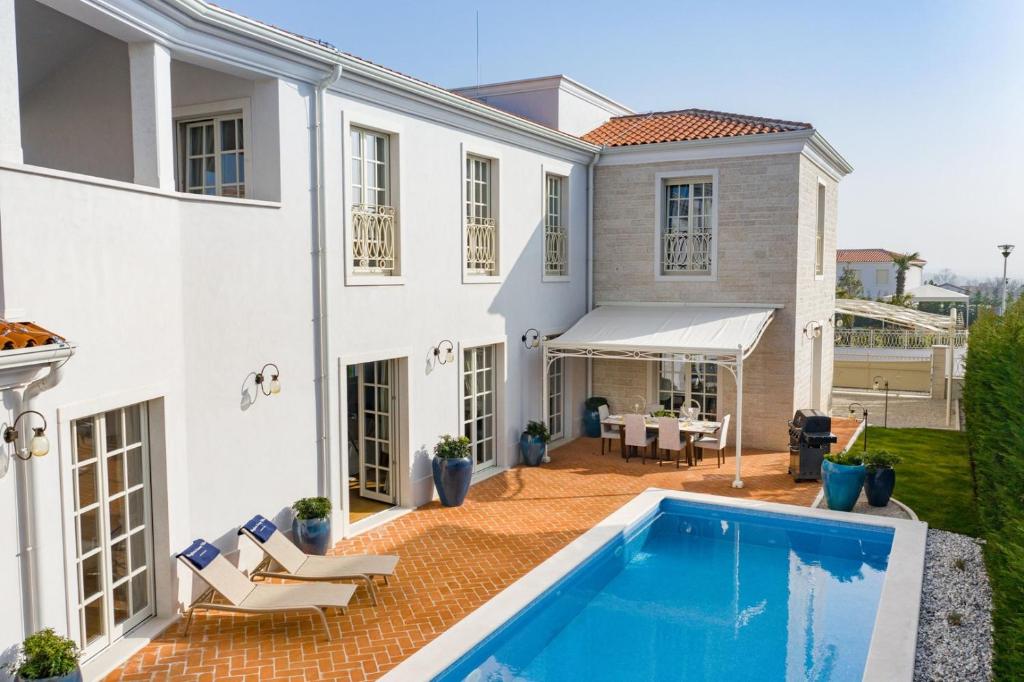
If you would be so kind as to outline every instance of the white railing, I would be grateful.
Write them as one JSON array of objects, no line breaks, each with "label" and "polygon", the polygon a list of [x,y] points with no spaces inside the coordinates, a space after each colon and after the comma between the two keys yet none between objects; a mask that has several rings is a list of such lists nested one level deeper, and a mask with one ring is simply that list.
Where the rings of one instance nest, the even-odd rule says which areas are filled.
[{"label": "white railing", "polygon": [[496,274],[497,239],[497,230],[495,218],[469,218],[466,225],[466,269],[469,274],[492,275]]},{"label": "white railing", "polygon": [[394,207],[366,204],[355,204],[352,208],[352,252],[353,270],[359,273],[394,274],[396,265],[396,254],[395,211]]},{"label": "white railing", "polygon": [[[926,349],[936,345],[947,345],[950,339],[949,333],[899,329],[851,328],[835,330],[835,347],[872,348]],[[967,332],[963,330],[958,330],[953,333],[953,346],[959,348],[967,346]]]},{"label": "white railing", "polygon": [[548,225],[545,230],[545,274],[552,276],[565,276],[568,271],[567,235],[564,227]]},{"label": "white railing", "polygon": [[712,231],[707,229],[682,232],[665,232],[662,236],[662,268],[663,274],[695,273],[710,273],[712,268]]}]

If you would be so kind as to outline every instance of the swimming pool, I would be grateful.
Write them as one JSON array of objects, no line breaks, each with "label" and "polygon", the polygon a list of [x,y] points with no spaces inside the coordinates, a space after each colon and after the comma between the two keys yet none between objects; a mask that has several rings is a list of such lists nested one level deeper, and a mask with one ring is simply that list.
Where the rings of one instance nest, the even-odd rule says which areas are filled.
[{"label": "swimming pool", "polygon": [[[493,599],[400,666],[384,679],[499,682],[582,679],[589,680],[810,680],[911,679],[924,544],[924,524],[876,517],[852,524],[847,514],[660,490],[647,491]],[[903,633],[894,641],[886,633]]]}]

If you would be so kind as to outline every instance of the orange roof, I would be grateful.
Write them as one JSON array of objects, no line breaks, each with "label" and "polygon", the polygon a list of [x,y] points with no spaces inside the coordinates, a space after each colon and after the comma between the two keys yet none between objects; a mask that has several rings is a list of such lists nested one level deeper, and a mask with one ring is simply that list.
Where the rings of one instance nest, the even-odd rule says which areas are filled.
[{"label": "orange roof", "polygon": [[812,129],[812,124],[697,109],[677,110],[615,117],[583,136],[585,141],[610,147],[719,138],[787,132]]},{"label": "orange roof", "polygon": [[64,343],[65,339],[31,322],[10,322],[0,319],[0,350],[12,350],[57,343]]},{"label": "orange roof", "polygon": [[[905,255],[885,249],[837,249],[837,262],[850,263],[855,262],[878,263],[883,263],[892,262],[894,256],[900,256]],[[920,258],[912,262],[916,264],[927,264],[924,259]]]}]

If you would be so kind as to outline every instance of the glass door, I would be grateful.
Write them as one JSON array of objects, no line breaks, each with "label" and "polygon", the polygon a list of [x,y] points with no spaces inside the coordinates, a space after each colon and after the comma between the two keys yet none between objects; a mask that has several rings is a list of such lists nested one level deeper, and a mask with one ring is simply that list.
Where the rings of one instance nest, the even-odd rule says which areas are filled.
[{"label": "glass door", "polygon": [[76,420],[72,424],[72,475],[74,482],[76,556],[75,565],[78,581],[77,607],[83,653],[87,657],[104,648],[154,613],[153,598],[150,467],[146,405],[139,404]]},{"label": "glass door", "polygon": [[394,393],[392,383],[393,369],[391,360],[360,364],[359,383],[359,496],[391,504],[395,504],[395,493],[393,483],[393,435],[394,424],[393,415]]},{"label": "glass door", "polygon": [[495,431],[495,345],[467,349],[464,352],[464,392],[463,397],[464,435],[470,439],[474,460],[474,472],[494,466],[496,462]]},{"label": "glass door", "polygon": [[552,441],[564,438],[564,357],[558,357],[551,362],[548,371],[548,427]]}]

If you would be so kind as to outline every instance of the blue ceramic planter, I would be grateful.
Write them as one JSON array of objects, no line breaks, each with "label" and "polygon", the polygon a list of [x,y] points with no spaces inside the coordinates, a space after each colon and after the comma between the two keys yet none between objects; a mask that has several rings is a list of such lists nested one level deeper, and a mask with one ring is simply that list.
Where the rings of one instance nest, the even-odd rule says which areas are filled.
[{"label": "blue ceramic planter", "polygon": [[330,520],[326,518],[301,520],[296,518],[292,523],[293,537],[296,545],[306,554],[326,555],[330,545],[331,527]]},{"label": "blue ceramic planter", "polygon": [[448,459],[435,456],[432,460],[432,466],[434,483],[442,505],[449,507],[461,506],[468,492],[472,476],[473,465],[471,458],[464,458]]},{"label": "blue ceramic planter", "polygon": [[546,453],[546,444],[540,437],[532,437],[525,433],[522,433],[519,445],[523,461],[528,466],[540,466]]},{"label": "blue ceramic planter", "polygon": [[893,492],[895,483],[895,470],[891,468],[878,468],[874,469],[869,469],[864,483],[864,491],[869,504],[876,507],[883,507],[887,506]]},{"label": "blue ceramic planter", "polygon": [[843,511],[851,511],[857,502],[866,477],[866,468],[862,465],[841,465],[825,460],[822,464],[822,479],[826,504],[829,509]]},{"label": "blue ceramic planter", "polygon": [[600,437],[601,431],[600,416],[598,410],[593,410],[585,409],[583,416],[583,424],[584,436],[592,438],[596,438]]},{"label": "blue ceramic planter", "polygon": [[82,682],[82,675],[80,669],[76,668],[73,672],[63,676],[40,678],[33,680],[29,680],[19,676],[14,678],[20,682]]}]

